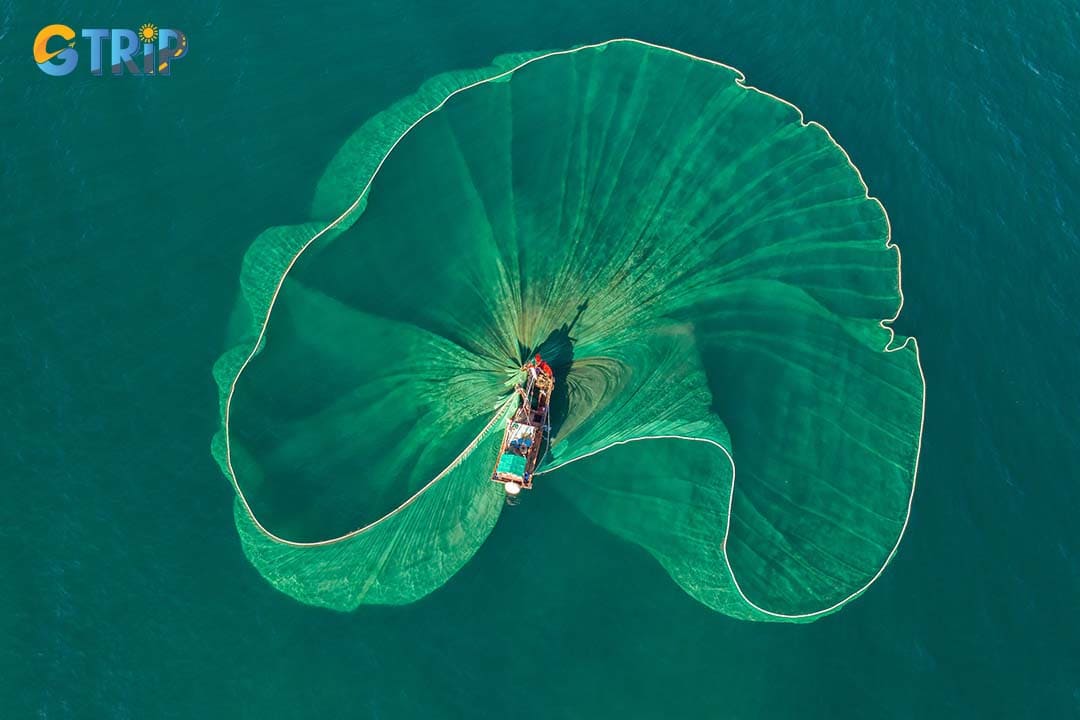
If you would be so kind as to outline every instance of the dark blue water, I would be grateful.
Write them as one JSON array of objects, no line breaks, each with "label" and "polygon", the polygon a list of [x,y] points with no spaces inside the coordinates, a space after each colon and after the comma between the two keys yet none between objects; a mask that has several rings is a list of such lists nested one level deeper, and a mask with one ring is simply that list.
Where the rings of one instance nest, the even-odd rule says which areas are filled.
[{"label": "dark blue water", "polygon": [[[5,491],[0,512],[0,716],[18,718],[279,717],[468,718],[633,717],[1055,718],[1080,716],[1080,581],[1078,404],[1080,244],[1072,217],[1079,208],[1080,12],[1074,3],[939,2],[567,3],[282,3],[16,3],[0,0],[0,389],[0,473]],[[833,131],[888,209],[903,256],[906,305],[897,328],[919,338],[929,391],[922,461],[911,524],[901,552],[878,584],[841,613],[805,627],[741,623],[710,612],[684,595],[644,553],[593,528],[549,493],[503,521],[481,553],[451,583],[416,605],[339,614],[302,606],[267,586],[242,556],[231,518],[232,490],[208,456],[218,411],[209,368],[221,349],[243,252],[260,229],[305,220],[315,182],[335,150],[362,121],[440,71],[485,65],[496,54],[598,41],[630,35],[729,63]],[[187,31],[192,49],[170,78],[46,77],[32,63],[32,38],[44,24],[134,27],[148,21]]]}]

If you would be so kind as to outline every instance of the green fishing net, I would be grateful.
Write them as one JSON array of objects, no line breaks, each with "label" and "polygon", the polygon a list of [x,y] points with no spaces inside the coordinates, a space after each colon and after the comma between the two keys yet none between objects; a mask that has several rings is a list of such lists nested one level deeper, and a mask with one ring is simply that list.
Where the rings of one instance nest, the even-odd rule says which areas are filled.
[{"label": "green fishing net", "polygon": [[690,596],[723,613],[745,619],[805,620],[833,611],[869,587],[892,557],[907,524],[921,435],[924,386],[914,341],[894,336],[888,325],[901,306],[898,251],[889,244],[889,221],[840,146],[790,104],[745,85],[733,68],[636,41],[620,40],[564,52],[499,58],[491,68],[442,75],[361,127],[333,160],[317,188],[310,223],[263,232],[245,257],[231,347],[216,364],[223,422],[213,452],[237,490],[235,518],[245,554],[270,584],[304,602],[347,611],[365,603],[413,602],[446,582],[483,544],[504,506],[502,486],[490,480],[524,360],[540,351],[556,372],[551,438],[533,492],[560,492],[593,522],[646,549]]}]

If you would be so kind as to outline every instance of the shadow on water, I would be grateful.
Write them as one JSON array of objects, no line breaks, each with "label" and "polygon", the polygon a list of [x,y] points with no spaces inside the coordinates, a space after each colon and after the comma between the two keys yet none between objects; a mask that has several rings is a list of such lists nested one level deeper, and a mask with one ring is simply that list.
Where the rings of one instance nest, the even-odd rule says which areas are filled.
[{"label": "shadow on water", "polygon": [[551,428],[548,438],[549,443],[558,437],[559,432],[568,415],[569,407],[569,386],[566,380],[574,360],[574,339],[570,334],[588,306],[587,298],[577,309],[577,313],[570,322],[551,332],[536,350],[551,367],[554,373],[556,382],[550,405],[550,422]]}]

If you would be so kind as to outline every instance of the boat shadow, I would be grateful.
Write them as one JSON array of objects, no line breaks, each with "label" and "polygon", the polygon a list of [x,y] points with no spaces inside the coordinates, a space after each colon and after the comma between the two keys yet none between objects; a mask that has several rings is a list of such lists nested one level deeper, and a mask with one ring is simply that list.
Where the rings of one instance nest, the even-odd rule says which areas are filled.
[{"label": "boat shadow", "polygon": [[577,307],[577,312],[573,319],[550,333],[546,339],[535,349],[551,367],[555,377],[555,387],[551,399],[549,415],[550,430],[547,435],[548,448],[558,438],[560,430],[569,415],[569,390],[568,375],[574,363],[574,348],[575,340],[571,334],[574,327],[588,307],[589,300],[587,299]]}]

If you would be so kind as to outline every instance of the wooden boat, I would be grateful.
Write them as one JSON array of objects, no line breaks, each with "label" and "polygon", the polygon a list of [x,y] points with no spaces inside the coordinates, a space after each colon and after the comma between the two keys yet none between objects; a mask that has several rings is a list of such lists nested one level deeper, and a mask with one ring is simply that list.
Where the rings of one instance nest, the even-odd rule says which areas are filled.
[{"label": "wooden boat", "polygon": [[520,404],[517,410],[507,423],[500,452],[492,474],[492,480],[503,483],[509,501],[515,498],[522,489],[531,489],[534,471],[541,457],[541,447],[550,431],[549,418],[550,399],[554,388],[554,375],[549,365],[537,354],[533,360],[522,368],[526,373],[525,383],[517,387]]}]

